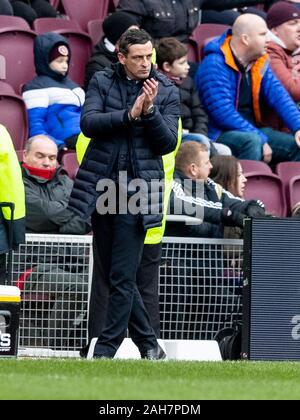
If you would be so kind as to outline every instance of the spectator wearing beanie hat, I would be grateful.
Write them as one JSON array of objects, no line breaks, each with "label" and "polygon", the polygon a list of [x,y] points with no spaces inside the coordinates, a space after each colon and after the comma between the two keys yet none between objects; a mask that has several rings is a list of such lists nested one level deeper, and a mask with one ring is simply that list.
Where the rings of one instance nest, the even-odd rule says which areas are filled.
[{"label": "spectator wearing beanie hat", "polygon": [[[283,1],[279,1],[270,8],[267,14],[267,24],[270,31],[270,41],[267,47],[267,51],[270,57],[270,61],[271,67],[274,73],[289,93],[295,102],[300,102],[300,59],[296,52],[300,46],[300,9],[293,4]],[[266,122],[275,129],[285,131],[284,125],[280,119],[270,111]]]},{"label": "spectator wearing beanie hat", "polygon": [[29,127],[29,133],[30,137],[43,134],[53,139],[57,145],[59,149],[68,148],[74,149],[76,144],[77,138],[80,132],[80,119],[81,109],[85,99],[85,94],[82,88],[80,87],[68,77],[68,71],[71,54],[70,48],[67,40],[62,36],[54,32],[49,32],[37,36],[35,40],[34,51],[35,66],[37,75],[32,81],[26,84],[23,90],[23,97],[28,111]]},{"label": "spectator wearing beanie hat", "polygon": [[103,23],[103,29],[104,35],[95,47],[92,55],[86,66],[85,75],[85,89],[86,91],[90,80],[96,71],[99,71],[118,62],[116,51],[117,44],[123,33],[130,28],[138,27],[137,21],[135,17],[126,12],[118,11],[108,16]]},{"label": "spectator wearing beanie hat", "polygon": [[48,57],[48,59],[49,63],[50,63],[55,60],[59,57],[66,57],[68,62],[70,53],[68,46],[64,43],[59,43],[53,47],[50,51]]},{"label": "spectator wearing beanie hat", "polygon": [[292,21],[296,19],[299,19],[299,15],[300,11],[294,4],[284,1],[279,1],[272,6],[268,11],[266,20],[268,28],[271,30],[274,28],[279,26],[287,22]]}]

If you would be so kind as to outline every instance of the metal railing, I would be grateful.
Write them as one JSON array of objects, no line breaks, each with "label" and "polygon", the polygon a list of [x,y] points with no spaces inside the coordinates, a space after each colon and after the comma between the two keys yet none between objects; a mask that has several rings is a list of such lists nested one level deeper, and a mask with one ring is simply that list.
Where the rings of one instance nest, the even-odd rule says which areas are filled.
[{"label": "metal railing", "polygon": [[[92,273],[92,236],[54,235],[30,235],[26,235],[26,241],[13,256],[13,272],[14,284],[18,284],[22,291],[19,346],[20,354],[33,354],[49,356],[55,355],[72,356],[85,344],[87,336],[87,325],[88,303]],[[240,301],[242,278],[242,240],[223,240],[196,238],[174,238],[163,239],[163,251],[160,269],[160,285],[161,334],[163,339],[212,339],[218,330],[232,324],[232,318],[241,313]]]}]

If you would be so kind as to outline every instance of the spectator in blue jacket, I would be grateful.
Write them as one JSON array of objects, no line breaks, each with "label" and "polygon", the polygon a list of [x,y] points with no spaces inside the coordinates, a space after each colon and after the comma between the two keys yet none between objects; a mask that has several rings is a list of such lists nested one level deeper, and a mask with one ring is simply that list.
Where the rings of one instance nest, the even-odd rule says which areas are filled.
[{"label": "spectator in blue jacket", "polygon": [[29,131],[30,137],[43,134],[48,136],[54,140],[59,149],[64,148],[69,148],[74,149],[76,144],[77,138],[80,132],[80,119],[81,111],[85,98],[85,94],[82,88],[80,87],[68,77],[68,71],[71,52],[68,42],[64,37],[59,34],[52,32],[37,35],[35,42],[34,49],[35,64],[37,76],[30,82],[25,85],[23,92],[23,98],[26,104],[28,110],[29,124]]},{"label": "spectator in blue jacket", "polygon": [[[300,161],[300,114],[294,102],[285,89],[272,72],[266,52],[267,38],[267,27],[265,21],[258,16],[251,14],[244,14],[237,19],[232,29],[228,31],[219,38],[209,43],[205,50],[205,58],[197,71],[196,82],[204,106],[209,116],[209,137],[230,147],[233,154],[240,159],[264,160],[265,162],[294,161]],[[294,135],[284,133],[262,126],[263,113],[267,111],[271,107],[280,117]]]}]

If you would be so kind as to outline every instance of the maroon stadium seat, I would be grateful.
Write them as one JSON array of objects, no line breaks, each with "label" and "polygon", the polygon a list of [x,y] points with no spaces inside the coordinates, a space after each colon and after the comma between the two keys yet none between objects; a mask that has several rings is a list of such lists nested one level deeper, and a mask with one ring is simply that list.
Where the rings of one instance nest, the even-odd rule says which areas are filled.
[{"label": "maroon stadium seat", "polygon": [[114,7],[116,9],[119,3],[119,0],[112,0],[110,1],[111,7]]},{"label": "maroon stadium seat", "polygon": [[243,171],[245,175],[249,172],[258,172],[264,174],[272,174],[272,171],[269,165],[262,161],[249,160],[245,159],[242,159],[238,161],[241,164]]},{"label": "maroon stadium seat", "polygon": [[16,16],[14,16],[0,15],[0,28],[18,28],[22,29],[29,30],[31,29],[27,21],[20,17]]},{"label": "maroon stadium seat", "polygon": [[5,58],[5,81],[11,85],[17,93],[18,92],[21,84],[25,83],[31,80],[35,75],[33,48],[34,40],[36,35],[33,31],[26,29],[4,27],[0,27],[0,55]]},{"label": "maroon stadium seat", "polygon": [[87,26],[88,28],[88,33],[92,40],[94,46],[95,45],[96,45],[102,37],[104,35],[103,28],[103,20],[98,19],[94,19],[89,21]]},{"label": "maroon stadium seat", "polygon": [[252,199],[258,199],[262,201],[265,205],[267,213],[280,217],[286,217],[286,203],[285,198],[283,192],[282,183],[280,179],[277,175],[258,172],[247,172],[247,181],[245,189],[245,199],[249,200]]},{"label": "maroon stadium seat", "polygon": [[300,162],[293,162],[287,161],[289,162],[282,162],[278,163],[275,169],[275,171],[281,179],[284,184],[288,183],[290,179],[291,178],[298,175],[300,176]]},{"label": "maroon stadium seat", "polygon": [[107,16],[110,2],[110,0],[60,0],[66,13],[70,18],[76,20],[84,31],[87,31],[87,25],[90,20],[97,19],[103,19]]},{"label": "maroon stadium seat", "polygon": [[190,37],[191,42],[193,42],[197,50],[197,61],[201,61],[201,51],[205,42],[208,38],[210,38],[218,36],[222,34],[228,29],[230,28],[229,26],[220,24],[199,24],[194,30],[191,36]]},{"label": "maroon stadium seat", "polygon": [[60,5],[60,0],[51,0],[49,1],[53,8],[55,8],[57,10]]},{"label": "maroon stadium seat", "polygon": [[290,201],[289,203],[291,211],[295,205],[296,204],[300,202],[300,175],[299,175],[291,178],[289,182],[289,192]]},{"label": "maroon stadium seat", "polygon": [[47,32],[54,31],[62,29],[79,31],[82,29],[81,28],[78,22],[74,20],[61,19],[55,18],[49,18],[45,17],[43,18],[39,18],[35,19],[33,23],[33,27],[35,31],[37,34],[41,34]]},{"label": "maroon stadium seat", "polygon": [[198,63],[198,58],[197,47],[193,41],[189,41],[187,45],[188,51],[188,60],[189,62]]},{"label": "maroon stadium seat", "polygon": [[14,94],[16,93],[11,85],[9,85],[9,84],[2,81],[0,81],[0,90],[1,94]]},{"label": "maroon stadium seat", "polygon": [[23,161],[23,155],[24,151],[23,149],[21,150],[16,150],[17,158],[18,156],[18,161],[21,162]]},{"label": "maroon stadium seat", "polygon": [[[289,185],[290,179],[296,176],[300,176],[300,162],[280,162],[282,163],[278,163],[275,170],[282,182],[287,204],[291,203],[290,190]],[[289,208],[288,211],[290,210]]]},{"label": "maroon stadium seat", "polygon": [[0,123],[6,127],[12,138],[14,146],[16,150],[20,150],[24,148],[24,144],[28,137],[28,129],[27,112],[25,104],[21,96],[16,94],[11,86],[6,84],[7,83],[0,82]]},{"label": "maroon stadium seat", "polygon": [[62,165],[68,174],[69,177],[74,180],[76,176],[79,166],[78,159],[77,161],[77,156],[75,152],[69,152],[62,155]]}]

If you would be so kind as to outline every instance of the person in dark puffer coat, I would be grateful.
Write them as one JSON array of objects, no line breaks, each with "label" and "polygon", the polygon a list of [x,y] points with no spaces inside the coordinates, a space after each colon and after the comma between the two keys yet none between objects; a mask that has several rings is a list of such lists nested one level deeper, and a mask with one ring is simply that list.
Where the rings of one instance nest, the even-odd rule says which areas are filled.
[{"label": "person in dark puffer coat", "polygon": [[[100,336],[91,341],[88,357],[102,357],[113,358],[125,335],[130,317],[130,336],[139,349],[142,358],[159,359],[166,356],[158,344],[136,285],[136,275],[142,252],[147,229],[161,225],[162,219],[163,191],[151,188],[151,182],[155,180],[163,183],[164,175],[162,155],[173,152],[176,148],[178,135],[179,101],[178,91],[168,79],[154,70],[151,63],[153,48],[151,37],[143,30],[126,31],[119,43],[118,62],[114,68],[95,73],[89,85],[81,120],[81,127],[84,134],[92,139],[76,177],[69,205],[73,211],[85,218],[92,214],[92,225],[103,273],[110,285],[110,294],[105,327]],[[142,206],[138,209],[137,214],[127,209],[133,191],[128,192],[128,183],[132,180],[140,180],[147,189],[141,197]],[[116,190],[107,192],[107,185]],[[125,172],[127,179],[122,178]],[[127,210],[120,209],[125,205]]]},{"label": "person in dark puffer coat", "polygon": [[100,71],[107,67],[111,67],[112,64],[116,64],[118,60],[116,48],[118,42],[122,34],[128,29],[134,27],[138,28],[136,18],[131,14],[120,11],[112,14],[106,17],[103,23],[103,29],[104,35],[99,42],[95,45],[93,53],[85,69],[85,81],[84,86],[87,91],[89,81],[96,71]]}]

